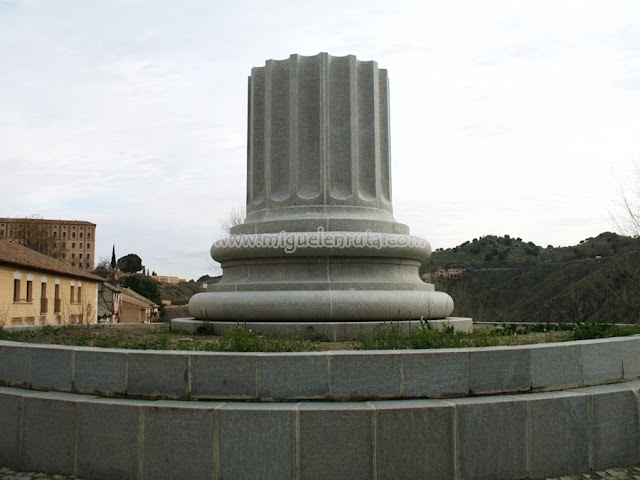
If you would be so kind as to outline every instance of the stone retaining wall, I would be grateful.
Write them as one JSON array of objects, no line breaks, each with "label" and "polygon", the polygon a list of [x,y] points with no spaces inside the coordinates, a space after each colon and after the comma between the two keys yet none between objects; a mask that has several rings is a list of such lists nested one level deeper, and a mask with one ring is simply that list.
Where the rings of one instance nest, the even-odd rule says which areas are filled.
[{"label": "stone retaining wall", "polygon": [[530,346],[428,351],[294,353],[288,354],[240,354],[111,350],[0,342],[0,433],[0,464],[23,470],[49,471],[99,479],[251,478],[334,479],[506,479],[535,478],[640,463],[640,337]]},{"label": "stone retaining wall", "polygon": [[117,397],[187,400],[227,400],[276,401],[313,400],[344,401],[386,399],[443,398],[558,390],[611,383],[640,378],[640,336],[596,340],[519,346],[428,350],[302,352],[298,353],[238,353],[132,350],[33,344],[0,341],[0,385],[24,388]]}]

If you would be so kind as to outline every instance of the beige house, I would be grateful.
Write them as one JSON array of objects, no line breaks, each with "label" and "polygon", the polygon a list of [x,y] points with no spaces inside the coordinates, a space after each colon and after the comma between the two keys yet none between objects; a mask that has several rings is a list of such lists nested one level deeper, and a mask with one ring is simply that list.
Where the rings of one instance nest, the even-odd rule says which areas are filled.
[{"label": "beige house", "polygon": [[98,301],[98,314],[99,322],[106,323],[149,323],[159,320],[159,306],[131,289],[119,286],[115,286],[105,282],[99,286]]},{"label": "beige house", "polygon": [[97,287],[104,281],[101,277],[71,266],[62,261],[40,253],[13,242],[0,240],[0,326],[9,325],[40,325],[97,323]]},{"label": "beige house", "polygon": [[95,236],[96,224],[85,221],[69,220],[54,220],[34,218],[0,218],[0,240],[10,240],[51,256],[80,269],[90,271],[94,269],[95,255]]}]

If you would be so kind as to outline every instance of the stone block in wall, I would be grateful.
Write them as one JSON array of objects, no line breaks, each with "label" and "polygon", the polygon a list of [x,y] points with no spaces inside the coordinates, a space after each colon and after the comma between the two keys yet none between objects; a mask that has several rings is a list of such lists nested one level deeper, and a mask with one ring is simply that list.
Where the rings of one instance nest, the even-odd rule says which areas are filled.
[{"label": "stone block in wall", "polygon": [[592,411],[592,433],[593,469],[599,469],[640,463],[640,437],[638,411],[638,400],[635,394],[624,385],[613,385],[609,386],[599,386],[581,390],[581,393],[591,393]]},{"label": "stone block in wall", "polygon": [[138,462],[140,421],[142,406],[153,402],[148,401],[109,399],[96,399],[93,401],[79,402],[77,417],[78,426],[77,449],[77,476],[105,480],[128,479],[138,478]]},{"label": "stone block in wall", "polygon": [[376,457],[377,479],[381,480],[390,479],[416,480],[429,479],[446,479],[455,478],[455,431],[454,424],[455,406],[438,400],[412,400],[410,401],[372,402],[376,418]]},{"label": "stone block in wall", "polygon": [[23,470],[32,471],[45,471],[71,475],[74,471],[76,415],[76,408],[77,396],[72,394],[53,392],[39,392],[23,397],[23,421],[21,459],[20,463]]},{"label": "stone block in wall", "polygon": [[19,468],[20,450],[21,398],[15,389],[0,387],[0,465],[15,468]]},{"label": "stone block in wall", "polygon": [[73,350],[62,346],[31,346],[30,350],[31,354],[31,360],[30,381],[32,385],[37,387],[57,389],[67,391],[71,391],[72,381]]},{"label": "stone block in wall", "polygon": [[581,350],[580,345],[556,344],[540,344],[530,346],[531,356],[531,378],[533,390],[551,388],[557,389],[560,385],[566,388],[580,386],[582,383]]},{"label": "stone block in wall", "polygon": [[89,393],[124,394],[127,387],[127,352],[118,350],[100,351],[93,349],[75,349],[73,386],[75,391],[83,393]]},{"label": "stone block in wall", "polygon": [[131,395],[140,395],[148,397],[160,396],[178,398],[186,398],[188,390],[188,354],[170,354],[166,352],[130,352],[128,356],[127,379],[127,393]]},{"label": "stone block in wall", "polygon": [[621,339],[622,356],[623,366],[623,375],[625,379],[637,378],[640,377],[640,341],[638,341],[638,336],[626,337],[628,338]]},{"label": "stone block in wall", "polygon": [[486,348],[471,349],[469,353],[470,371],[470,392],[476,395],[497,393],[520,392],[529,391],[531,387],[531,350],[527,347],[492,347]]},{"label": "stone block in wall", "polygon": [[365,403],[343,403],[309,402],[300,404],[299,411],[299,459],[300,477],[306,480],[343,479],[357,480],[361,479],[366,480],[373,478],[373,408]]},{"label": "stone block in wall", "polygon": [[220,472],[221,478],[238,479],[252,479],[275,480],[295,478],[296,453],[295,448],[296,422],[295,423],[296,404],[286,403],[253,404],[249,403],[227,403],[218,410]]},{"label": "stone block in wall", "polygon": [[302,354],[289,353],[285,355],[272,356],[267,354],[258,357],[258,398],[263,399],[303,399],[326,398],[329,394],[329,362],[326,355]]},{"label": "stone block in wall", "polygon": [[158,401],[152,406],[144,407],[142,467],[141,480],[207,479],[215,477],[214,447],[216,426],[214,411],[221,403],[169,401]]},{"label": "stone block in wall", "polygon": [[582,349],[583,375],[583,380],[585,385],[606,383],[616,381],[622,379],[622,347],[619,339],[615,338],[605,339],[578,342]]},{"label": "stone block in wall", "polygon": [[469,388],[469,351],[452,351],[439,350],[433,351],[405,352],[401,357],[403,377],[403,392],[405,397],[444,397],[467,396]]},{"label": "stone block in wall", "polygon": [[252,399],[257,398],[257,387],[256,383],[258,354],[229,354],[221,353],[216,355],[208,354],[199,355],[195,354],[191,355],[190,362],[190,393],[193,398],[216,398],[221,399],[228,398],[237,399],[241,398]]},{"label": "stone block in wall", "polygon": [[337,353],[329,358],[330,366],[330,382],[331,396],[340,399],[355,399],[375,397],[379,398],[390,397],[400,397],[402,385],[401,366],[401,356],[387,352],[368,352],[357,355],[347,353]]},{"label": "stone block in wall", "polygon": [[23,385],[30,381],[30,348],[22,345],[11,344],[8,342],[0,342],[0,379],[8,384],[15,385]]},{"label": "stone block in wall", "polygon": [[505,479],[526,478],[527,473],[526,456],[526,413],[525,402],[505,396],[486,398],[466,398],[451,400],[456,406],[458,413],[459,477],[466,480],[487,479]]},{"label": "stone block in wall", "polygon": [[572,393],[556,392],[527,395],[520,398],[527,399],[529,405],[530,425],[530,449],[531,453],[530,474],[531,478],[540,478],[565,474],[569,472],[585,472],[589,470],[588,400],[586,396],[580,396]]}]

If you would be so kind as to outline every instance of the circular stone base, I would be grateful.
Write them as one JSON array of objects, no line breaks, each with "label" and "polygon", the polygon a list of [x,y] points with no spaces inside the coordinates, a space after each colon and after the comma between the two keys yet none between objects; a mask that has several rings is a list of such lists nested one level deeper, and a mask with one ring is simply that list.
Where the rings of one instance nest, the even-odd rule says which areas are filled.
[{"label": "circular stone base", "polygon": [[454,307],[453,300],[445,292],[429,291],[427,284],[419,283],[420,290],[303,290],[207,292],[194,294],[189,301],[189,313],[196,319],[230,322],[297,322],[301,319],[313,322],[377,322],[448,318]]},{"label": "circular stone base", "polygon": [[[360,333],[370,335],[376,327],[385,328],[400,327],[401,331],[407,333],[413,329],[421,327],[422,323],[420,320],[384,322],[380,321],[354,322],[243,322],[201,320],[191,317],[171,319],[171,329],[194,333],[201,327],[218,335],[227,330],[241,326],[262,334],[275,334],[287,337],[295,337],[308,340],[337,342],[344,341],[356,340]],[[424,321],[430,326],[438,329],[451,326],[457,331],[469,333],[473,330],[472,318],[463,317],[447,317],[447,318]]]}]

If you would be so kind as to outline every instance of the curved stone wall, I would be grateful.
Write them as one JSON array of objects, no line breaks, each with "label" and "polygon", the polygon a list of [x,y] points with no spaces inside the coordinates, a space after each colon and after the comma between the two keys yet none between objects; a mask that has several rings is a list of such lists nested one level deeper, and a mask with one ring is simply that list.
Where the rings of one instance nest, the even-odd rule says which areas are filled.
[{"label": "curved stone wall", "polygon": [[0,342],[0,439],[0,463],[14,468],[72,474],[99,479],[250,478],[361,478],[508,479],[535,478],[640,463],[640,412],[640,336],[624,338],[528,346],[449,350],[267,354],[242,354],[113,350]]},{"label": "curved stone wall", "polygon": [[117,397],[184,400],[292,401],[300,400],[355,401],[386,399],[444,398],[546,391],[612,383],[640,378],[640,336],[598,340],[503,347],[421,350],[302,352],[296,353],[240,353],[130,350],[0,342],[0,385],[24,388]]}]

